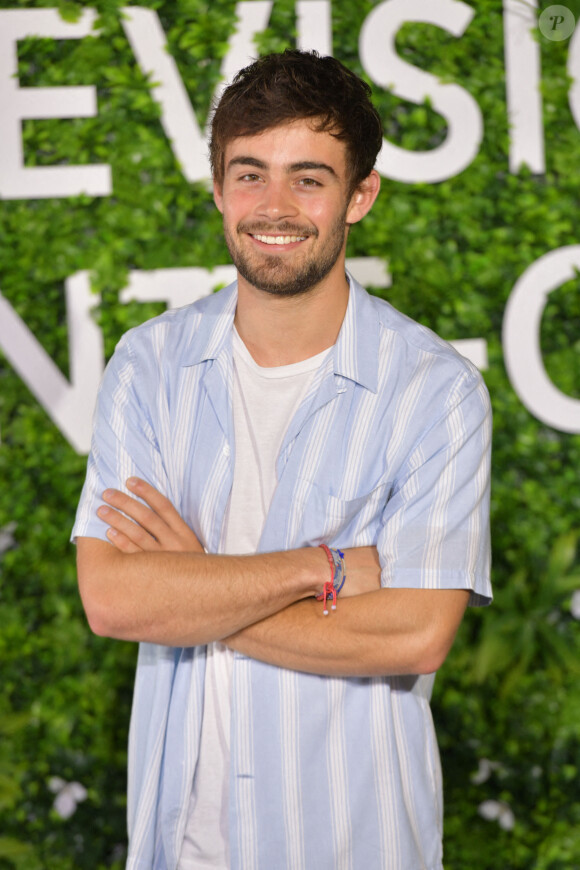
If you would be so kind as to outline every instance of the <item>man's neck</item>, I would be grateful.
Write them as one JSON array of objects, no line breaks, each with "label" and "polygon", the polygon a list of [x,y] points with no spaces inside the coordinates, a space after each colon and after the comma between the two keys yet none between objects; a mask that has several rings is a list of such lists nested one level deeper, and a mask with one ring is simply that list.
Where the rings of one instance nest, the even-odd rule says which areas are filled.
[{"label": "man's neck", "polygon": [[258,290],[238,276],[238,300],[235,322],[238,333],[254,359],[261,366],[269,367],[293,364],[316,355],[334,344],[338,336],[347,308],[350,287],[343,271],[340,277],[336,276],[297,296],[283,297]]}]

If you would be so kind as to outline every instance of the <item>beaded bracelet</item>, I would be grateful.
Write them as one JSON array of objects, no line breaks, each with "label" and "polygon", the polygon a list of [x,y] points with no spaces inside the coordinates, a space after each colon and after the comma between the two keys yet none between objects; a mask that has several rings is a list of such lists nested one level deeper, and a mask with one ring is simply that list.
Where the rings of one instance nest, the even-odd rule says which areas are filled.
[{"label": "beaded bracelet", "polygon": [[336,605],[337,597],[344,584],[346,577],[344,558],[344,553],[338,549],[330,548],[324,544],[319,545],[326,553],[331,573],[330,581],[325,582],[322,593],[316,596],[316,600],[322,600],[324,604],[323,614],[327,616],[329,612],[326,603],[328,599],[332,599],[331,609],[336,611]]}]

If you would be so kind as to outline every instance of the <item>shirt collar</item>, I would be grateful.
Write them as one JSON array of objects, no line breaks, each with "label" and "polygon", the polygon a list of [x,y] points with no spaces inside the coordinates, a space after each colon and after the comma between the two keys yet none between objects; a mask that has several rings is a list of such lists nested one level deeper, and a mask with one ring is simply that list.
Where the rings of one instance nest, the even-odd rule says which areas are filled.
[{"label": "shirt collar", "polygon": [[233,323],[237,302],[237,281],[234,282],[218,292],[209,295],[196,302],[190,309],[193,334],[183,357],[182,365],[189,366],[219,357],[224,348],[231,348]]},{"label": "shirt collar", "polygon": [[373,297],[347,272],[350,289],[348,305],[335,347],[334,360],[334,372],[360,384],[375,393],[378,387],[379,318]]},{"label": "shirt collar", "polygon": [[[358,383],[373,392],[377,392],[378,378],[377,364],[379,339],[379,317],[373,299],[347,271],[350,290],[346,313],[334,349],[334,372]],[[233,322],[237,303],[237,281],[217,293],[205,297],[195,304],[196,313],[203,315],[194,332],[183,361],[183,365],[192,365],[218,357],[225,348],[231,348]]]}]

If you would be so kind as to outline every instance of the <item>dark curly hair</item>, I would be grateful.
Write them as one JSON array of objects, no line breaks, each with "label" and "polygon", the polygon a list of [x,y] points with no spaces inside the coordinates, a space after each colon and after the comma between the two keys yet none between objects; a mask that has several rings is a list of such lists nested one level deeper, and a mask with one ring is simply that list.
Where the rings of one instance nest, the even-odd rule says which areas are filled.
[{"label": "dark curly hair", "polygon": [[315,130],[328,132],[346,144],[350,186],[352,192],[372,170],[383,139],[382,122],[370,98],[372,92],[366,83],[333,57],[297,50],[265,55],[238,72],[233,81],[224,91],[213,115],[211,127],[210,158],[214,178],[220,185],[223,180],[225,147],[234,137],[255,135],[282,124],[301,119],[311,119]]}]

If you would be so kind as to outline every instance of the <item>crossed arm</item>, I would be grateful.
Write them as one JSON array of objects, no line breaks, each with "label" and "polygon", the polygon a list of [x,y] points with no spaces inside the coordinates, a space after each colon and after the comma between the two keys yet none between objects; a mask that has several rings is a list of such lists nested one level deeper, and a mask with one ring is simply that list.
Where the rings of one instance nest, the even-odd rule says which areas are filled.
[{"label": "crossed arm", "polygon": [[146,504],[116,490],[106,491],[105,500],[109,506],[98,510],[100,518],[108,525],[108,543],[95,538],[81,538],[77,541],[79,587],[90,625],[96,633],[124,639],[180,646],[190,646],[220,640],[239,652],[281,667],[328,675],[361,676],[429,673],[441,666],[449,650],[469,599],[467,590],[381,589],[378,553],[372,546],[346,550],[347,579],[336,610],[326,618],[314,596],[321,591],[329,571],[325,553],[315,547],[284,552],[246,556],[217,556],[205,554],[198,540],[167,499],[142,480],[128,481],[128,488]]}]

